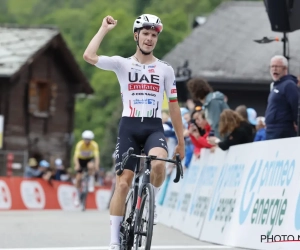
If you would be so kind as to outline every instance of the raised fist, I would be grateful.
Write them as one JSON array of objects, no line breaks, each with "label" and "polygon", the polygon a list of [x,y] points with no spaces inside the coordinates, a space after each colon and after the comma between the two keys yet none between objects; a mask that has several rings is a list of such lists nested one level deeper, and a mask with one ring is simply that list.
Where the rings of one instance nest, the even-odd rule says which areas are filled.
[{"label": "raised fist", "polygon": [[112,30],[117,24],[117,20],[114,20],[114,18],[110,16],[106,16],[103,20],[102,25],[102,27],[109,31],[110,30]]}]

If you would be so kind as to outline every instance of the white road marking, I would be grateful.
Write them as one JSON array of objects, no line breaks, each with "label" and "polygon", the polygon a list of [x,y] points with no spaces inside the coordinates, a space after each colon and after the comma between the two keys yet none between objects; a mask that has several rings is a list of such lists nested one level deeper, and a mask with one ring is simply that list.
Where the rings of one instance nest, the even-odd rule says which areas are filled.
[{"label": "white road marking", "polygon": [[[8,248],[4,249],[0,248],[2,250],[108,250],[108,246],[100,246],[98,247],[67,247],[47,248]],[[166,249],[197,249],[230,249],[231,247],[216,245],[200,245],[198,246],[152,246],[151,249],[165,250]]]}]

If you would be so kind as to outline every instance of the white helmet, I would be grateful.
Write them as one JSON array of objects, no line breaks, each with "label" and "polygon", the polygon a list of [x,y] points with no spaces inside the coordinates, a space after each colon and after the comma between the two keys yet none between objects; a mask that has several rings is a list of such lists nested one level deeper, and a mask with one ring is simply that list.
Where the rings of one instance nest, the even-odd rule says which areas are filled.
[{"label": "white helmet", "polygon": [[154,29],[159,33],[161,33],[163,29],[163,25],[159,17],[149,14],[143,14],[137,18],[134,22],[133,27],[133,33],[136,32],[137,29],[146,28],[150,28]]},{"label": "white helmet", "polygon": [[84,139],[93,140],[94,138],[94,133],[93,132],[89,130],[85,130],[82,134],[82,139]]}]

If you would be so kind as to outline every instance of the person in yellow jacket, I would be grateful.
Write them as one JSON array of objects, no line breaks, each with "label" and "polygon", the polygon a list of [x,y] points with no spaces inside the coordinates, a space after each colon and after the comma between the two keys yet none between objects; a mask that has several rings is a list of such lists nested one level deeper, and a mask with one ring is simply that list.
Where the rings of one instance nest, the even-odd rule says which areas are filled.
[{"label": "person in yellow jacket", "polygon": [[[97,172],[99,170],[100,156],[98,143],[94,141],[94,133],[89,130],[85,130],[82,134],[82,139],[76,145],[74,156],[74,162],[76,173],[76,186],[78,191],[79,197],[81,193],[80,188],[81,186],[82,172],[88,169],[90,177],[89,190],[91,192],[95,191],[94,190],[94,181],[95,171]],[[75,201],[76,205],[80,201]]]}]

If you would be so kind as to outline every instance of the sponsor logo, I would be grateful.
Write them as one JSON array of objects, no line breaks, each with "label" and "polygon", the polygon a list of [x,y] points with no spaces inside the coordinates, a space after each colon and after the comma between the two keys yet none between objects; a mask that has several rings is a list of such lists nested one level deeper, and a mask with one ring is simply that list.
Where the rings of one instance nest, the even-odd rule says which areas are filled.
[{"label": "sponsor logo", "polygon": [[42,187],[39,182],[35,181],[22,181],[20,188],[21,190],[21,195],[24,205],[29,209],[43,209],[45,206],[46,200],[44,191]]},{"label": "sponsor logo", "polygon": [[[290,186],[294,176],[294,172],[296,167],[296,163],[295,159],[287,159],[278,157],[279,152],[277,151],[275,160],[263,160],[265,159],[255,160],[248,175],[245,186],[243,190],[239,212],[239,223],[243,224],[247,222],[255,225],[259,225],[265,228],[267,237],[271,235],[274,228],[281,226],[284,220],[288,204],[288,199],[285,195],[286,188]],[[269,194],[270,187],[277,189],[277,194],[275,197]],[[295,226],[297,229],[297,222],[295,222]]]},{"label": "sponsor logo", "polygon": [[145,74],[141,75],[137,72],[134,73],[130,72],[129,71],[128,78],[129,82],[134,83],[145,83],[158,84],[159,86],[159,82],[160,78],[159,75],[150,74],[150,79],[148,79],[149,75],[148,78]]},{"label": "sponsor logo", "polygon": [[157,66],[155,65],[149,65],[148,68],[155,68]]},{"label": "sponsor logo", "polygon": [[94,153],[88,150],[81,150],[80,153],[81,156],[84,157],[88,157],[92,156],[92,153]]},{"label": "sponsor logo", "polygon": [[75,199],[79,199],[78,196],[76,188],[73,186],[67,185],[61,184],[63,185],[59,185],[57,193],[58,193],[58,200],[59,204],[63,211],[64,210],[78,210],[79,206],[76,207],[74,201],[75,203]]},{"label": "sponsor logo", "polygon": [[151,73],[155,73],[155,70],[153,69],[149,69],[148,72]]},{"label": "sponsor logo", "polygon": [[162,138],[158,139],[161,141],[164,141],[164,139]]},{"label": "sponsor logo", "polygon": [[177,93],[177,89],[171,89],[171,94],[173,94]]},{"label": "sponsor logo", "polygon": [[176,80],[174,80],[173,85],[174,86],[176,86]]},{"label": "sponsor logo", "polygon": [[134,102],[134,104],[146,104],[155,105],[155,100],[153,99],[136,99],[132,102]]},{"label": "sponsor logo", "polygon": [[129,91],[138,90],[147,90],[157,92],[159,92],[160,88],[161,87],[154,84],[149,84],[135,83],[131,83],[129,84],[128,85],[128,89]]},{"label": "sponsor logo", "polygon": [[133,70],[136,72],[140,72],[141,70],[142,69],[132,68],[130,69]]},{"label": "sponsor logo", "polygon": [[97,191],[95,197],[96,205],[99,211],[100,210],[106,210],[110,200],[111,195],[111,191],[109,190],[101,190],[101,189]]},{"label": "sponsor logo", "polygon": [[11,194],[9,189],[7,185],[4,181],[0,181],[0,210],[3,209],[10,209],[12,205],[12,203]]},{"label": "sponsor logo", "polygon": [[132,96],[136,96],[134,95],[141,96],[145,96],[143,95],[149,96],[156,97],[156,94],[148,93],[132,93]]}]

